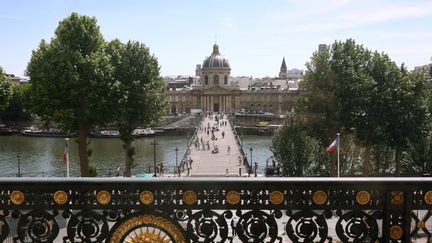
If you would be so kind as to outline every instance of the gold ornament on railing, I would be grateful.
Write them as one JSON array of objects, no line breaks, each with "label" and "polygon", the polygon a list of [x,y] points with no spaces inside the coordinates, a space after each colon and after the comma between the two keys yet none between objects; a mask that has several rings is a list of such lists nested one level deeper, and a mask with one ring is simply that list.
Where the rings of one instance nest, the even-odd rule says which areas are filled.
[{"label": "gold ornament on railing", "polygon": [[191,205],[196,203],[197,201],[197,196],[195,192],[193,191],[185,191],[183,195],[183,202],[188,205]]},{"label": "gold ornament on railing", "polygon": [[422,230],[423,229],[425,228],[425,222],[421,220],[419,220],[416,225],[417,228]]},{"label": "gold ornament on railing", "polygon": [[272,191],[269,196],[269,199],[272,204],[277,205],[282,203],[284,199],[284,196],[282,192],[280,191]]},{"label": "gold ornament on railing", "polygon": [[143,204],[148,205],[152,203],[153,203],[154,199],[154,196],[152,192],[150,191],[142,191],[140,194],[140,202]]},{"label": "gold ornament on railing", "polygon": [[356,199],[357,203],[361,205],[365,205],[369,203],[370,199],[370,193],[366,191],[359,191],[356,195]]},{"label": "gold ornament on railing", "polygon": [[68,195],[65,191],[59,190],[55,192],[53,196],[54,202],[60,205],[61,205],[65,204],[68,200]]},{"label": "gold ornament on railing", "polygon": [[391,204],[395,205],[399,205],[403,204],[404,200],[404,192],[397,191],[393,191],[392,193],[391,191]]},{"label": "gold ornament on railing", "polygon": [[394,225],[390,227],[390,238],[393,240],[400,240],[398,239],[402,238],[403,233],[403,229],[398,225]]},{"label": "gold ornament on railing", "polygon": [[226,195],[226,202],[229,204],[234,205],[240,203],[241,197],[240,198],[240,193],[236,191],[229,191]]},{"label": "gold ornament on railing", "polygon": [[99,203],[103,205],[106,205],[110,203],[112,195],[111,197],[111,195],[108,191],[102,190],[97,193],[96,198],[98,202]]},{"label": "gold ornament on railing", "polygon": [[25,198],[24,194],[20,191],[17,190],[13,191],[12,192],[10,195],[10,199],[13,204],[18,205],[22,204],[24,202]]},{"label": "gold ornament on railing", "polygon": [[313,192],[313,198],[312,196],[313,202],[317,205],[321,205],[325,204],[327,200],[327,196],[326,192],[320,190]]},{"label": "gold ornament on railing", "polygon": [[431,205],[432,203],[432,191],[429,191],[425,193],[424,199],[427,204]]},{"label": "gold ornament on railing", "polygon": [[115,229],[111,238],[110,243],[118,243],[122,242],[133,243],[149,242],[166,243],[172,242],[181,243],[185,243],[186,241],[180,229],[168,220],[162,217],[151,215],[141,215],[129,219],[124,222]]}]

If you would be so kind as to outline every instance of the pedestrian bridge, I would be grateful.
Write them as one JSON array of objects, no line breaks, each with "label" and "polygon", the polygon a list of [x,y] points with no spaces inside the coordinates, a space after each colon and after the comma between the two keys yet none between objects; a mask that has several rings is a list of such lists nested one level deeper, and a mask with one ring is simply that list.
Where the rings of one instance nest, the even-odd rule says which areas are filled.
[{"label": "pedestrian bridge", "polygon": [[239,176],[249,176],[251,172],[249,163],[245,157],[238,140],[237,136],[227,116],[222,114],[206,114],[203,118],[198,126],[194,136],[189,144],[188,153],[182,161],[180,170],[183,171],[182,176],[202,177]]},{"label": "pedestrian bridge", "polygon": [[116,178],[103,179],[99,178],[0,178],[0,242],[158,242],[194,243],[199,242],[368,242],[430,242],[432,238],[432,180],[428,178],[313,178],[279,178],[275,179],[250,177],[246,178]]}]

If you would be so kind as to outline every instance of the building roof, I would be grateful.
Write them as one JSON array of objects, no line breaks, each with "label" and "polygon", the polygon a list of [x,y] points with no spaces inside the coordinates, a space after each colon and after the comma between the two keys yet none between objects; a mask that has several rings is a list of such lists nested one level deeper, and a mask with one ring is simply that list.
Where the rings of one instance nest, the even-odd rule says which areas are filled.
[{"label": "building roof", "polygon": [[219,50],[219,46],[216,44],[214,44],[213,49],[211,56],[206,58],[203,63],[202,69],[209,68],[226,68],[230,69],[230,67],[227,59],[221,55],[220,56]]}]

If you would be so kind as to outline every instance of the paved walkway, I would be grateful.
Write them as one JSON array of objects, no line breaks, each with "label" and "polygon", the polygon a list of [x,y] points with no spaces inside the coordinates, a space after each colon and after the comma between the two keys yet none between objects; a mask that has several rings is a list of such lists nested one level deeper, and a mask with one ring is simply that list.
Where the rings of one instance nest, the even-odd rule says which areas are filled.
[{"label": "paved walkway", "polygon": [[[209,176],[213,177],[228,176],[232,177],[240,175],[238,170],[241,170],[241,176],[247,176],[247,172],[246,167],[242,164],[243,159],[240,154],[240,151],[235,139],[231,124],[225,115],[219,115],[219,122],[216,121],[216,114],[205,117],[198,127],[197,137],[199,144],[196,141],[192,142],[189,155],[193,161],[189,172],[189,176]],[[215,139],[213,140],[211,131],[212,127],[215,129],[213,133]],[[187,171],[186,169],[182,176],[187,176]],[[216,147],[218,152],[214,153]]]}]

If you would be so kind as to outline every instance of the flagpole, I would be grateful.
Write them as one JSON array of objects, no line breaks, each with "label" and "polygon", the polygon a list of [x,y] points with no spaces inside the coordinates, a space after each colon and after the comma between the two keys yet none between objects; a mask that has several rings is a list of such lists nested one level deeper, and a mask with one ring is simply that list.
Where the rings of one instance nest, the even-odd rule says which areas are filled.
[{"label": "flagpole", "polygon": [[68,144],[69,138],[65,138],[67,151],[66,152],[66,173],[68,179],[69,177],[69,149]]},{"label": "flagpole", "polygon": [[337,133],[337,175],[339,179],[340,175],[340,156],[339,152],[340,142],[340,133]]}]

